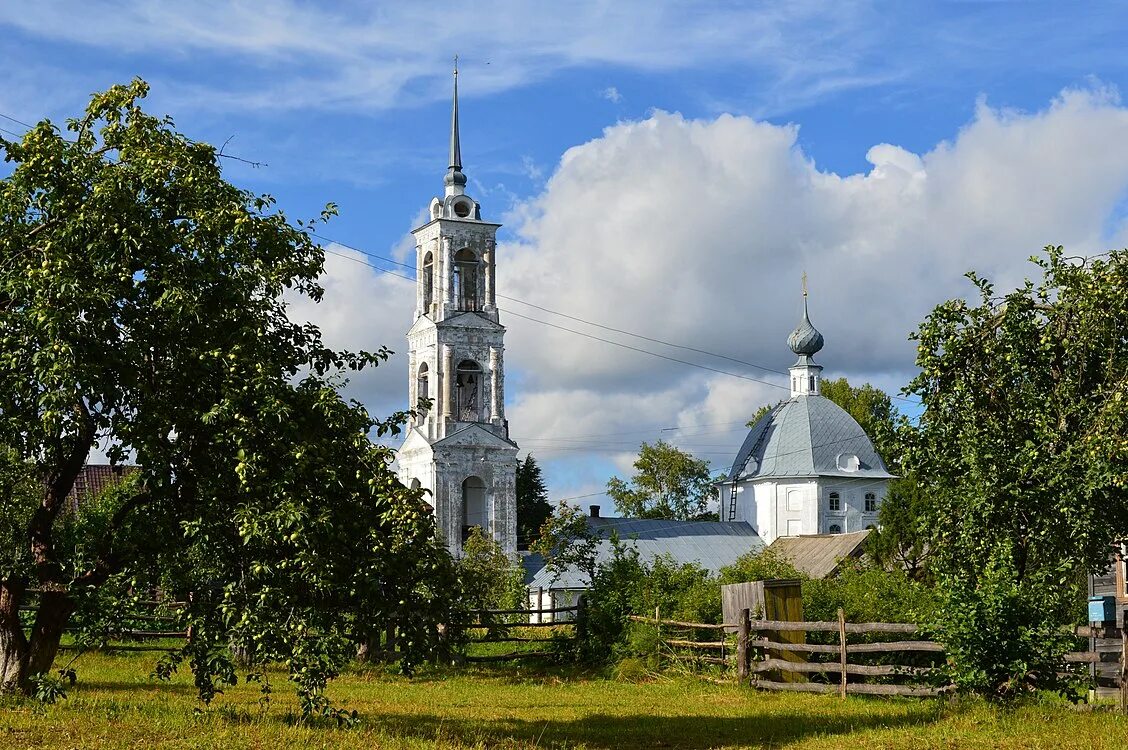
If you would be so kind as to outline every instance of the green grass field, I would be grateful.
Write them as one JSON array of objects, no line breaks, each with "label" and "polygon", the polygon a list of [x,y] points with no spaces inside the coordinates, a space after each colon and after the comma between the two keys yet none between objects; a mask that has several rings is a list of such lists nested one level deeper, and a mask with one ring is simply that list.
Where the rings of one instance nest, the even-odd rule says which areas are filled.
[{"label": "green grass field", "polygon": [[7,748],[270,748],[421,748],[425,747],[584,748],[853,748],[1128,748],[1128,719],[1107,711],[1078,711],[1063,703],[1049,702],[1003,711],[979,703],[851,698],[769,694],[692,677],[662,678],[637,684],[571,675],[549,675],[527,668],[433,673],[409,680],[374,670],[346,674],[331,685],[331,696],[339,706],[359,711],[361,722],[353,728],[299,726],[291,721],[297,703],[282,675],[275,675],[276,695],[265,711],[259,706],[257,685],[239,685],[201,711],[188,674],[166,684],[147,678],[155,657],[87,655],[78,662],[79,680],[67,699],[50,707],[23,701],[5,703],[0,711],[0,746]]}]

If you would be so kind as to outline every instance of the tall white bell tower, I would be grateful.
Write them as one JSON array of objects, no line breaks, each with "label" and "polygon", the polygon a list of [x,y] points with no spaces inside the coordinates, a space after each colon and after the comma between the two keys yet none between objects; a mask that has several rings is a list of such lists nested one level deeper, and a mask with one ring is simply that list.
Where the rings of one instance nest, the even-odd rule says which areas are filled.
[{"label": "tall white bell tower", "polygon": [[[509,439],[504,407],[503,328],[499,321],[495,291],[496,224],[482,221],[479,204],[466,194],[460,151],[456,68],[454,84],[449,165],[442,197],[431,200],[428,222],[413,230],[417,255],[417,282],[414,324],[407,333],[409,357],[409,403],[421,413],[410,425],[398,457],[400,479],[407,485],[428,489],[438,528],[452,553],[458,555],[471,528],[478,526],[501,545],[507,554],[516,556],[516,506],[515,483],[517,445]],[[430,401],[426,409],[417,406],[422,401]]]}]

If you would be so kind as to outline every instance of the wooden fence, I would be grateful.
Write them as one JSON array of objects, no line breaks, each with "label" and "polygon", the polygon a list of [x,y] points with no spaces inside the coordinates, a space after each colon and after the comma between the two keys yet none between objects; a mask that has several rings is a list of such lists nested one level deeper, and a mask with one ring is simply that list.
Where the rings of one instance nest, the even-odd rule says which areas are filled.
[{"label": "wooden fence", "polygon": [[[469,612],[474,622],[457,626],[464,630],[486,630],[486,636],[468,641],[468,643],[552,643],[554,639],[514,635],[512,631],[527,628],[554,628],[553,635],[559,640],[557,627],[571,629],[570,640],[575,638],[577,628],[582,625],[583,603],[577,606],[536,609],[495,610],[491,609],[477,610]],[[469,663],[499,662],[550,657],[556,655],[551,651],[525,651],[515,650],[504,654],[476,655],[464,655],[460,660]],[[573,612],[575,619],[545,621],[545,615],[553,615]],[[517,616],[524,618],[522,622],[511,622],[504,619]]]},{"label": "wooden fence", "polygon": [[[720,640],[700,640],[684,637],[661,638],[666,646],[677,649],[720,652],[720,656],[696,657],[703,662],[735,666],[740,682],[748,680],[754,688],[779,691],[876,695],[926,697],[944,694],[953,688],[920,683],[934,670],[918,664],[868,664],[851,661],[850,656],[912,653],[943,654],[943,646],[935,641],[908,638],[879,642],[850,642],[850,636],[914,636],[919,626],[909,623],[848,623],[841,609],[837,621],[776,621],[751,619],[749,610],[744,609],[738,623],[708,624],[659,619],[632,615],[632,620],[658,626],[660,638],[664,630],[718,632]],[[1120,642],[1116,687],[1122,711],[1128,712],[1128,633],[1116,628],[1097,629],[1081,626],[1072,631],[1079,637],[1091,637],[1107,644],[1114,638]],[[1065,662],[1093,664],[1108,663],[1108,648],[1066,653]],[[780,635],[812,632],[834,633],[837,643],[784,642]],[[850,678],[906,678],[910,684],[859,682]],[[815,683],[805,678],[810,674],[824,675],[828,681]],[[723,636],[724,630],[736,631],[735,645]],[[826,660],[810,660],[810,655],[825,655]]]}]

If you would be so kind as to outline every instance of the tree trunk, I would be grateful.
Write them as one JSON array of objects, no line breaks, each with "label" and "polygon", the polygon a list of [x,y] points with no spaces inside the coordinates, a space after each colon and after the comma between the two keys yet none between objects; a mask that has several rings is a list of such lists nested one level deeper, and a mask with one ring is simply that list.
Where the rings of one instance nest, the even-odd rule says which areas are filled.
[{"label": "tree trunk", "polygon": [[25,585],[21,582],[2,581],[0,585],[0,692],[10,692],[23,691],[26,687],[26,670],[28,655],[28,643],[19,619],[19,607],[23,599]]},{"label": "tree trunk", "polygon": [[43,591],[40,595],[40,603],[32,630],[27,667],[28,676],[43,674],[49,671],[58,652],[61,638],[76,605],[67,591]]}]

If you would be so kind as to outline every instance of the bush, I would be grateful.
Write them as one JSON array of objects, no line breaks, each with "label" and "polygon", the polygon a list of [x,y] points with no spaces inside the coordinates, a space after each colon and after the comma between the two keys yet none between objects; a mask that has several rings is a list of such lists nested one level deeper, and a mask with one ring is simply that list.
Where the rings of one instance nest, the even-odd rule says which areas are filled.
[{"label": "bush", "polygon": [[1064,654],[1071,649],[1075,638],[1059,624],[1068,621],[1076,606],[1076,594],[1069,585],[1042,577],[1027,577],[1018,582],[1009,556],[997,554],[976,582],[952,576],[941,580],[942,599],[936,612],[935,625],[938,640],[944,644],[947,656],[946,677],[961,691],[972,692],[1003,701],[1044,688],[1074,697],[1082,683],[1082,672],[1078,667],[1069,672],[1063,660]]},{"label": "bush", "polygon": [[847,622],[897,622],[926,623],[933,619],[937,605],[935,590],[912,579],[902,569],[886,570],[873,564],[857,561],[843,566],[835,578],[805,580],[803,584],[804,617],[808,620],[836,620],[838,608],[843,608]]},{"label": "bush", "polygon": [[504,552],[498,543],[484,534],[480,527],[473,527],[463,547],[463,554],[456,564],[459,579],[467,607],[471,609],[511,609],[526,608],[527,602],[523,572]]}]

